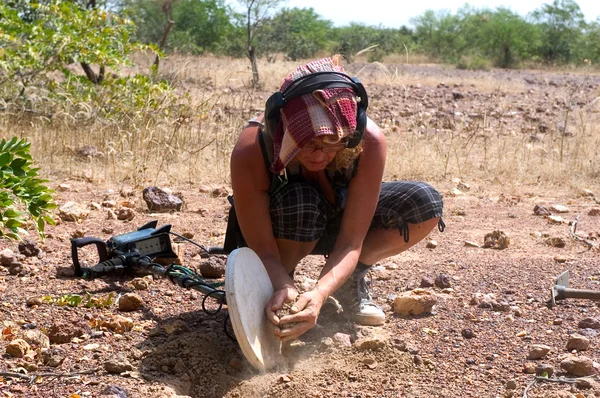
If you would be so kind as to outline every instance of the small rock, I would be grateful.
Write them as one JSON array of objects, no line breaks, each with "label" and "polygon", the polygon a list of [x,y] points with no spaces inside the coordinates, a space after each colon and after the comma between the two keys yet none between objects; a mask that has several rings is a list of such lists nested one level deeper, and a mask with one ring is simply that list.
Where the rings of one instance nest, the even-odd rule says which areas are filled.
[{"label": "small rock", "polygon": [[466,328],[461,330],[461,334],[463,338],[468,339],[475,337],[475,334],[472,329],[471,329]]},{"label": "small rock", "polygon": [[134,289],[137,290],[147,290],[152,282],[152,277],[150,276],[151,277],[135,278],[128,284]]},{"label": "small rock", "polygon": [[148,187],[143,190],[143,198],[151,212],[162,212],[179,211],[183,208],[183,203],[182,199],[157,187]]},{"label": "small rock", "polygon": [[424,276],[421,281],[420,283],[420,287],[423,288],[433,287],[435,282],[434,281],[431,277],[425,276]]},{"label": "small rock", "polygon": [[211,196],[215,198],[218,197],[227,197],[229,194],[226,188],[224,187],[215,187],[211,192]]},{"label": "small rock", "polygon": [[49,337],[39,330],[26,330],[22,338],[35,348],[50,348],[50,342]]},{"label": "small rock", "polygon": [[582,196],[594,197],[595,195],[593,191],[589,189],[583,189],[582,192]]},{"label": "small rock", "polygon": [[130,208],[124,207],[122,207],[116,211],[116,216],[118,220],[125,221],[130,221],[134,219],[136,214],[134,210]]},{"label": "small rock", "polygon": [[587,317],[578,322],[578,327],[582,329],[600,329],[600,321],[596,319]]},{"label": "small rock", "polygon": [[551,211],[547,208],[544,206],[535,204],[533,211],[535,215],[542,216],[549,216],[551,215]]},{"label": "small rock", "polygon": [[408,292],[403,292],[394,299],[393,308],[394,312],[404,316],[415,315],[419,315],[423,313],[430,312],[432,308],[437,302],[437,297],[429,291],[422,289],[415,289]]},{"label": "small rock", "polygon": [[565,213],[569,212],[569,210],[566,206],[558,204],[554,204],[549,208],[553,211],[559,213]]},{"label": "small rock", "polygon": [[595,370],[593,365],[593,361],[589,358],[582,356],[583,357],[578,357],[570,355],[562,360],[560,364],[561,368],[567,372],[573,375],[578,376],[589,376],[595,374]]},{"label": "small rock", "polygon": [[527,359],[532,360],[540,359],[541,358],[545,357],[547,353],[551,350],[551,347],[544,345],[533,345],[528,354]]},{"label": "small rock", "polygon": [[537,364],[535,368],[535,374],[538,376],[544,376],[544,373],[547,377],[551,377],[554,373],[554,368],[552,365],[548,364]]},{"label": "small rock", "polygon": [[430,249],[434,249],[437,248],[438,244],[438,242],[434,240],[429,240],[426,244],[426,248]]},{"label": "small rock", "polygon": [[550,216],[546,216],[547,219],[550,224],[563,224],[567,222],[560,216],[548,215]]},{"label": "small rock", "polygon": [[105,388],[101,393],[100,397],[113,398],[128,398],[128,396],[127,392],[123,387],[112,385],[110,385]]},{"label": "small rock", "polygon": [[70,343],[73,338],[81,336],[86,333],[86,329],[84,327],[75,325],[65,322],[59,321],[52,325],[48,332],[49,341],[56,344]]},{"label": "small rock", "polygon": [[66,350],[60,347],[53,347],[49,349],[41,349],[41,355],[42,363],[48,366],[52,367],[56,367],[60,366],[65,359],[67,355]]},{"label": "small rock", "polygon": [[474,242],[470,241],[464,241],[464,245],[470,247],[482,248],[480,247],[482,246]]},{"label": "small rock", "polygon": [[30,272],[30,268],[28,265],[20,263],[21,262],[14,262],[8,267],[8,271],[10,275],[17,276],[25,276],[29,274]]},{"label": "small rock", "polygon": [[201,274],[204,278],[215,279],[222,278],[225,273],[225,262],[222,258],[213,256],[208,258],[200,264],[200,270]]},{"label": "small rock", "polygon": [[588,389],[597,388],[598,383],[592,378],[584,377],[580,378],[578,378],[575,382],[575,386],[579,389]]},{"label": "small rock", "polygon": [[27,257],[30,257],[41,256],[42,252],[40,248],[38,246],[34,241],[28,239],[24,239],[23,241],[18,244],[18,249],[20,253]]},{"label": "small rock", "polygon": [[106,200],[101,203],[102,208],[103,207],[108,208],[115,208],[116,206],[116,201],[114,200]]},{"label": "small rock", "polygon": [[71,186],[69,184],[65,184],[63,183],[58,185],[57,190],[61,192],[66,192],[71,190]]},{"label": "small rock", "polygon": [[67,202],[59,208],[59,216],[62,221],[69,222],[80,222],[84,220],[88,217],[89,213],[86,209],[82,208],[78,203],[71,201]]},{"label": "small rock", "polygon": [[138,295],[134,293],[127,293],[120,297],[118,304],[119,310],[125,312],[129,312],[138,310],[143,304],[143,299]]},{"label": "small rock", "polygon": [[484,243],[483,248],[489,248],[502,250],[507,248],[510,244],[510,239],[508,235],[502,231],[496,230],[492,232],[485,235],[484,239]]},{"label": "small rock", "polygon": [[344,347],[351,347],[352,345],[351,340],[351,336],[347,334],[338,332],[332,336],[333,342],[337,345]]},{"label": "small rock", "polygon": [[27,299],[27,303],[26,303],[28,307],[37,306],[39,306],[43,304],[43,302],[40,297],[35,296]]},{"label": "small rock", "polygon": [[584,351],[588,349],[590,345],[590,341],[587,337],[577,334],[573,334],[575,335],[570,336],[568,340],[566,348],[570,351],[575,350],[580,351]]},{"label": "small rock", "polygon": [[421,356],[419,355],[414,355],[413,358],[413,363],[417,366],[419,366],[423,364],[423,360]]},{"label": "small rock", "polygon": [[529,363],[525,363],[523,367],[523,373],[530,374],[534,374],[535,372],[536,366],[534,363],[528,362]]},{"label": "small rock", "polygon": [[510,380],[505,384],[505,388],[508,390],[515,390],[517,388],[517,384],[515,380]]},{"label": "small rock", "polygon": [[15,263],[16,259],[15,255],[12,250],[8,249],[3,249],[5,250],[0,251],[0,264],[4,266],[10,266],[14,261]]},{"label": "small rock", "polygon": [[17,358],[22,358],[27,352],[30,348],[29,343],[22,339],[15,339],[10,342],[6,347],[6,353],[11,356]]},{"label": "small rock", "polygon": [[122,333],[131,330],[133,327],[133,320],[129,318],[124,317],[120,315],[112,315],[106,320],[102,321],[102,326],[106,327],[116,333]]},{"label": "small rock", "polygon": [[104,367],[107,372],[113,374],[119,374],[124,372],[133,370],[133,366],[129,362],[122,354],[117,354],[116,356],[108,360],[104,363]]},{"label": "small rock", "polygon": [[445,289],[451,287],[450,277],[445,274],[441,274],[436,277],[435,282],[435,286],[436,286],[441,289]]},{"label": "small rock", "polygon": [[592,208],[588,213],[589,216],[600,216],[600,208]]}]

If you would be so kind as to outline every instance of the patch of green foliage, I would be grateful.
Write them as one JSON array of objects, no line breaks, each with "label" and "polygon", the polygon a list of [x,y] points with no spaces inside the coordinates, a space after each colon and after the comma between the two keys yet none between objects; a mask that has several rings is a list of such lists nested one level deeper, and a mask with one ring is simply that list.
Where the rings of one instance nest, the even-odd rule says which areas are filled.
[{"label": "patch of green foliage", "polygon": [[[61,306],[77,307],[84,302],[84,298],[80,295],[76,294],[66,294],[59,297],[55,297],[48,295],[41,297],[41,301],[47,304],[51,304]],[[87,308],[107,308],[114,304],[114,293],[110,292],[108,295],[101,297],[93,297],[90,293],[86,293],[85,304],[83,305]]]},{"label": "patch of green foliage", "polygon": [[43,184],[48,181],[38,177],[38,168],[34,168],[29,151],[31,143],[13,136],[11,140],[1,139],[0,144],[0,236],[16,240],[20,236],[28,234],[24,227],[29,219],[33,220],[35,228],[43,237],[46,223],[55,224],[51,215],[51,210],[57,207],[52,198],[53,191]]}]

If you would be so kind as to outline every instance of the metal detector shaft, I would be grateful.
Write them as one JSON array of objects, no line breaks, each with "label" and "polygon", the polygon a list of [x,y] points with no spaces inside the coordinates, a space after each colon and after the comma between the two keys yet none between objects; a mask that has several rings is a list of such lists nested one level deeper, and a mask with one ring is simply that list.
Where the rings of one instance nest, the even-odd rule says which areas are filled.
[{"label": "metal detector shaft", "polygon": [[583,299],[600,300],[600,291],[569,288],[569,271],[565,271],[558,276],[555,283],[551,288],[551,298],[549,302],[550,309],[556,304],[556,300],[563,300],[569,298]]},{"label": "metal detector shaft", "polygon": [[596,300],[600,300],[600,291],[589,290],[579,289],[567,288],[560,286],[556,286],[556,295],[555,299],[560,300],[569,298],[586,299]]}]

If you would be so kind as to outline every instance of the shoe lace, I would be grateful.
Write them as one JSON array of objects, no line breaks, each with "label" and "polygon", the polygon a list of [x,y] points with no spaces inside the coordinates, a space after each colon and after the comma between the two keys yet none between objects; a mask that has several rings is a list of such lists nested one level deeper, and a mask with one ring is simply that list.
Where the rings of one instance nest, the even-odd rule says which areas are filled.
[{"label": "shoe lace", "polygon": [[[371,286],[372,288],[373,282],[373,276],[371,271],[370,273],[370,269],[367,269],[356,275],[357,283],[357,295],[359,302],[367,301],[368,302],[372,301],[372,297],[370,291]],[[367,283],[367,281],[367,275],[369,279]]]}]

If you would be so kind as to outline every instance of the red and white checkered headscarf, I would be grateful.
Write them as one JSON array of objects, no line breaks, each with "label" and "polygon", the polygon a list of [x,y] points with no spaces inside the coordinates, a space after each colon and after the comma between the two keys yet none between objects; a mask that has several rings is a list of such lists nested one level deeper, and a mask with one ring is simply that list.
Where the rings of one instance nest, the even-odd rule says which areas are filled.
[{"label": "red and white checkered headscarf", "polygon": [[[281,173],[290,161],[295,157],[302,147],[309,143],[316,137],[323,137],[323,141],[329,144],[333,144],[353,134],[356,129],[357,101],[354,91],[349,88],[329,88],[315,91],[311,94],[306,94],[293,99],[286,104],[281,111],[281,121],[275,132],[273,139],[274,160],[270,170],[275,173]],[[280,91],[285,90],[294,80],[312,73],[326,71],[343,72],[343,68],[335,63],[331,58],[323,58],[299,67],[286,77]]]}]

